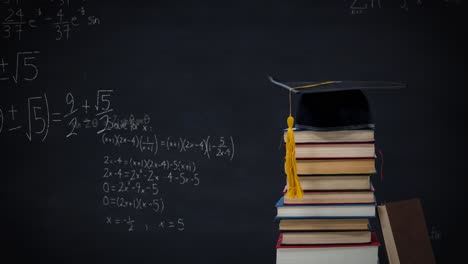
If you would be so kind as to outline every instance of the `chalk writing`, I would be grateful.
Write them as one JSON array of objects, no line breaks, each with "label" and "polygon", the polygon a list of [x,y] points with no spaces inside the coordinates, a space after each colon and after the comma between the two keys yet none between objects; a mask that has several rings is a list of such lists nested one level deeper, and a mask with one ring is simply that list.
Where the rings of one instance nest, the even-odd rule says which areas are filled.
[{"label": "chalk writing", "polygon": [[172,230],[177,231],[184,231],[185,227],[184,219],[179,217],[158,219],[152,223],[139,223],[131,216],[118,217],[112,216],[106,216],[104,221],[106,225],[111,225],[124,226],[128,232],[137,231],[155,232],[170,231]]},{"label": "chalk writing", "polygon": [[15,58],[9,61],[7,58],[1,57],[0,60],[0,81],[11,81],[16,84],[23,82],[31,82],[37,79],[39,73],[38,62],[40,51],[21,51],[15,53]]},{"label": "chalk writing", "polygon": [[[157,232],[181,232],[187,227],[183,215],[173,218],[165,216],[178,204],[169,199],[168,193],[175,188],[187,190],[200,188],[203,183],[201,161],[196,156],[212,162],[219,160],[232,161],[235,156],[234,137],[229,135],[189,136],[181,136],[158,134],[152,124],[153,118],[148,114],[121,114],[113,103],[114,91],[109,89],[101,89],[86,95],[77,96],[72,92],[66,92],[61,96],[54,95],[49,97],[47,93],[38,94],[26,98],[21,102],[13,102],[0,105],[0,136],[25,135],[28,141],[45,142],[47,138],[61,136],[65,141],[78,137],[86,131],[90,131],[102,145],[105,151],[102,157],[102,166],[95,172],[98,196],[97,205],[103,212],[99,217],[106,215],[106,226],[124,226],[126,231]],[[164,158],[170,154],[172,158]]]},{"label": "chalk writing", "polygon": [[141,159],[136,159],[132,157],[125,159],[120,156],[116,157],[104,156],[104,164],[107,165],[113,165],[113,164],[121,166],[124,168],[139,169],[137,168],[144,169],[159,169],[177,171],[193,172],[193,173],[197,171],[197,164],[192,161],[170,160]]},{"label": "chalk writing", "polygon": [[400,0],[396,1],[374,0],[352,0],[349,6],[350,14],[355,15],[365,14],[371,11],[386,9],[397,9],[401,10],[408,11],[412,8],[417,8],[423,6],[423,0]]},{"label": "chalk writing", "polygon": [[442,234],[440,230],[437,227],[433,226],[432,225],[431,231],[429,235],[429,236],[432,241],[436,241],[441,239],[442,238]]},{"label": "chalk writing", "polygon": [[161,213],[165,210],[165,206],[163,198],[148,199],[135,197],[131,198],[127,198],[123,196],[109,196],[105,195],[102,199],[102,204],[107,207],[114,208],[128,208],[136,210],[148,210],[157,213]]},{"label": "chalk writing", "polygon": [[129,146],[136,149],[141,152],[157,154],[161,151],[172,152],[199,152],[209,159],[214,158],[227,158],[231,160],[233,159],[235,154],[234,141],[233,136],[223,137],[225,136],[215,137],[207,136],[201,139],[191,139],[184,137],[160,137],[156,134],[150,135],[132,135],[128,136],[120,134],[110,133],[103,133],[101,137],[101,143],[105,145],[111,145],[117,147]]},{"label": "chalk writing", "polygon": [[174,229],[178,231],[183,231],[185,228],[184,219],[180,218],[176,219],[173,219],[172,221],[165,219],[161,220],[156,223],[152,224],[145,224],[145,231],[161,231],[164,229]]},{"label": "chalk writing", "polygon": [[135,218],[134,220],[131,216],[123,217],[116,217],[109,216],[105,217],[105,224],[110,225],[125,225],[128,227],[128,231],[130,232],[135,230]]},{"label": "chalk writing", "polygon": [[[115,178],[125,180],[130,184],[132,181],[136,181],[143,180],[150,183],[153,182],[166,181],[170,183],[186,184],[190,183],[196,186],[200,184],[199,173],[181,172],[168,172],[164,173],[152,170],[145,170],[141,169],[137,170],[124,170],[120,169],[112,171],[107,168],[104,168],[103,178]],[[142,192],[144,193],[145,187],[139,184],[138,189],[143,188]]]},{"label": "chalk writing", "polygon": [[53,34],[51,38],[58,41],[71,39],[72,31],[80,28],[89,27],[93,27],[101,24],[101,19],[97,16],[89,13],[85,7],[86,1],[70,1],[68,0],[43,2],[39,1],[22,5],[21,1],[9,1],[7,0],[0,3],[0,5],[6,6],[5,11],[0,13],[0,19],[2,27],[1,38],[11,40],[22,40],[26,33],[50,31]]},{"label": "chalk writing", "polygon": [[[22,103],[18,103],[4,106],[0,104],[0,134],[5,130],[9,132],[22,131],[29,141],[33,141],[38,140],[42,142],[46,140],[50,130],[54,128],[63,128],[65,125],[65,132],[64,137],[68,138],[76,136],[83,130],[93,130],[97,134],[107,131],[112,131],[114,130],[135,132],[133,131],[151,132],[153,129],[150,123],[151,117],[147,114],[140,117],[133,114],[125,115],[113,114],[114,110],[112,106],[111,98],[113,94],[113,90],[98,90],[95,97],[85,98],[80,101],[71,93],[67,93],[64,97],[63,102],[48,102],[47,92],[41,95],[29,97]],[[20,120],[19,116],[26,117]]]}]

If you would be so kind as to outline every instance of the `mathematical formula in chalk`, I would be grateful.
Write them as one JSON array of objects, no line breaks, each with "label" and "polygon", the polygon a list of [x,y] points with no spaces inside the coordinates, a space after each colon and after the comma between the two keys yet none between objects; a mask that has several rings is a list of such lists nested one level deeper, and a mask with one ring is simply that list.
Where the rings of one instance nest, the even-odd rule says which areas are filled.
[{"label": "mathematical formula in chalk", "polygon": [[[84,95],[77,96],[71,92],[64,92],[62,96],[55,94],[50,96],[46,93],[38,94],[13,102],[0,104],[0,137],[25,137],[27,142],[45,142],[49,138],[60,138],[64,140],[70,140],[83,134],[94,135],[93,144],[99,143],[104,149],[100,168],[93,173],[96,177],[97,206],[102,212],[98,217],[106,216],[106,228],[126,227],[120,230],[150,232],[180,232],[186,229],[182,214],[175,218],[168,217],[172,209],[178,207],[177,201],[169,200],[168,195],[176,188],[186,190],[199,190],[204,182],[201,164],[206,162],[231,161],[235,158],[235,144],[234,137],[229,135],[183,136],[167,135],[156,133],[157,125],[149,114],[121,114],[113,102],[114,90],[103,89]],[[21,65],[33,68],[30,64],[39,53],[17,53]],[[15,67],[13,81],[28,81],[34,79],[26,76],[26,71],[21,71],[21,67]],[[172,158],[165,158],[169,153]],[[116,215],[126,215],[120,218]],[[206,158],[203,162],[199,158]]]},{"label": "mathematical formula in chalk", "polygon": [[417,8],[423,7],[423,0],[399,0],[395,1],[381,0],[351,0],[349,6],[350,14],[355,15],[366,14],[372,11],[387,9],[391,9],[407,11]]},{"label": "mathematical formula in chalk", "polygon": [[109,145],[117,147],[130,147],[142,152],[157,154],[161,151],[172,152],[199,152],[209,159],[214,158],[228,158],[229,160],[233,160],[235,153],[235,148],[233,136],[226,137],[222,136],[217,137],[209,136],[199,139],[191,139],[184,137],[161,137],[156,134],[150,135],[134,135],[126,136],[121,134],[111,133],[103,133],[101,137],[101,143],[104,145]]},{"label": "mathematical formula in chalk", "polygon": [[61,102],[50,102],[46,93],[36,96],[29,97],[21,103],[14,103],[6,105],[0,105],[0,136],[8,136],[17,134],[26,136],[29,141],[45,141],[53,129],[64,131],[63,137],[68,138],[80,135],[78,134],[85,130],[91,130],[98,134],[108,131],[153,131],[150,125],[151,117],[146,114],[140,117],[130,114],[124,116],[115,114],[112,105],[111,98],[113,94],[113,90],[98,90],[95,95],[88,98],[82,98],[78,100],[73,93],[67,93]]},{"label": "mathematical formula in chalk", "polygon": [[105,225],[124,226],[125,230],[130,232],[134,231],[139,232],[137,231],[144,232],[152,232],[175,231],[183,231],[185,228],[184,218],[173,218],[155,219],[155,221],[150,223],[143,223],[138,222],[131,216],[120,217],[106,216],[105,219]]},{"label": "mathematical formula in chalk", "polygon": [[129,198],[121,196],[109,196],[105,195],[102,199],[103,206],[111,208],[129,209],[138,210],[144,210],[153,212],[158,213],[163,213],[165,209],[165,204],[162,198],[151,199],[132,197],[134,198]]},{"label": "mathematical formula in chalk", "polygon": [[4,57],[0,57],[0,83],[6,83],[10,81],[16,85],[25,82],[31,82],[37,79],[39,75],[39,68],[38,63],[40,51],[20,51],[15,53],[15,56],[11,58]]},{"label": "mathematical formula in chalk", "polygon": [[2,28],[1,33],[1,38],[8,40],[20,40],[24,39],[25,35],[37,32],[42,35],[45,33],[53,40],[61,41],[71,39],[73,32],[86,27],[94,27],[101,24],[101,18],[88,11],[85,5],[86,1],[82,0],[36,1],[27,4],[20,0],[5,0],[0,3],[0,19]]},{"label": "mathematical formula in chalk", "polygon": [[180,171],[196,173],[197,169],[197,163],[192,161],[171,160],[167,160],[145,159],[140,159],[132,157],[126,158],[119,156],[114,157],[106,155],[104,158],[104,165],[113,166],[111,165],[120,166],[123,168],[140,169],[146,169],[150,170],[155,169],[160,169],[170,171]]}]

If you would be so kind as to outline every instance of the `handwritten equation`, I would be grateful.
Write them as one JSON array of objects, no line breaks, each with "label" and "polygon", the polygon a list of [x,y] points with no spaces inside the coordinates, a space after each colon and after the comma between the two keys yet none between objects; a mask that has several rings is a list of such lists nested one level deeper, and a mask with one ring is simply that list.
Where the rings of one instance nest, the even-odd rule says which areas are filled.
[{"label": "handwritten equation", "polygon": [[165,206],[163,198],[150,199],[140,198],[134,197],[130,198],[123,196],[109,196],[105,195],[102,199],[102,204],[107,207],[114,208],[127,208],[137,210],[149,210],[157,213],[161,213],[165,210]]},{"label": "handwritten equation", "polygon": [[147,170],[155,169],[159,169],[177,171],[193,172],[194,174],[197,170],[197,165],[194,161],[168,160],[142,159],[139,159],[131,157],[126,159],[120,156],[116,157],[111,157],[107,155],[104,158],[104,165],[116,165],[124,167],[122,168],[141,169],[149,169]]},{"label": "handwritten equation", "polygon": [[105,216],[105,225],[112,225],[123,226],[130,232],[135,231],[156,232],[176,230],[177,231],[183,231],[185,228],[184,218],[169,218],[159,219],[154,222],[150,223],[137,223],[135,219],[131,216],[119,217]]},{"label": "handwritten equation", "polygon": [[78,100],[71,92],[66,94],[58,107],[56,103],[49,102],[47,93],[37,96],[29,97],[21,104],[10,104],[6,106],[0,105],[0,135],[17,133],[25,135],[29,141],[45,141],[52,129],[57,128],[65,128],[64,138],[69,138],[79,135],[80,131],[87,130],[93,130],[97,135],[106,131],[153,131],[150,125],[151,117],[146,114],[141,117],[136,117],[132,114],[121,116],[113,113],[114,109],[112,106],[111,98],[113,94],[113,90],[97,90],[95,96]]},{"label": "handwritten equation", "polygon": [[103,182],[103,189],[107,194],[109,191],[116,192],[128,192],[132,191],[142,194],[149,190],[154,195],[158,194],[159,190],[157,186],[157,182],[167,181],[169,183],[176,183],[181,185],[190,183],[196,186],[200,184],[199,173],[176,172],[158,173],[152,170],[139,170],[123,171],[120,169],[116,171],[112,171],[107,168],[104,168],[105,172],[103,178],[117,179],[124,180],[112,185],[107,182]]},{"label": "handwritten equation", "polygon": [[[26,142],[43,142],[49,137],[67,139],[77,137],[88,129],[105,151],[100,167],[93,173],[96,177],[97,205],[102,211],[98,218],[104,217],[106,226],[113,228],[123,227],[127,231],[156,232],[180,232],[185,230],[186,225],[183,214],[175,218],[168,217],[181,205],[174,201],[170,192],[175,188],[184,190],[197,189],[204,183],[200,164],[207,162],[212,163],[220,160],[231,161],[235,158],[235,144],[233,136],[179,136],[158,134],[153,126],[154,121],[150,115],[121,114],[113,102],[114,90],[107,89],[92,92],[87,95],[76,96],[71,92],[61,95],[44,93],[22,99],[15,103],[8,102],[0,105],[0,137],[9,137],[17,135],[26,137]],[[201,161],[193,156],[204,157],[206,161]],[[22,64],[27,66],[30,61]]]},{"label": "handwritten equation", "polygon": [[386,9],[390,9],[390,8],[403,10],[408,11],[414,8],[421,8],[423,5],[423,0],[399,0],[395,1],[377,0],[351,0],[351,4],[349,6],[350,14],[355,15],[365,14],[371,11]]},{"label": "handwritten equation", "polygon": [[[176,183],[181,185],[188,184],[192,184],[196,186],[200,184],[200,180],[196,164],[193,162],[185,162],[177,160],[170,161],[168,160],[157,162],[147,159],[144,165],[135,168],[125,169],[124,166],[118,166],[115,168],[104,167],[103,178],[117,179],[127,181],[126,185],[128,185],[135,181],[137,182],[133,188],[138,193],[143,193],[147,190],[153,190],[154,195],[158,193],[157,185],[153,184],[159,182]],[[122,185],[119,191],[126,190],[129,188],[123,189],[124,184],[121,182]],[[150,186],[146,186],[143,184],[151,184]],[[104,157],[108,160],[108,155]],[[105,189],[109,190],[109,186]]]},{"label": "handwritten equation", "polygon": [[121,147],[128,146],[136,149],[141,152],[152,153],[155,155],[160,151],[191,152],[199,152],[209,159],[213,157],[220,158],[226,157],[232,160],[235,155],[235,148],[233,136],[226,137],[222,136],[217,137],[207,136],[201,139],[191,139],[184,137],[164,137],[161,139],[157,134],[149,135],[132,135],[128,136],[115,133],[103,133],[101,137],[101,143],[104,145],[111,145],[117,147]]},{"label": "handwritten equation", "polygon": [[35,1],[27,5],[19,0],[3,0],[0,4],[2,12],[0,12],[0,19],[2,28],[1,33],[1,38],[9,40],[22,40],[26,33],[50,31],[53,39],[58,41],[71,39],[72,32],[85,27],[93,27],[101,24],[101,19],[97,16],[89,13],[85,6],[86,0],[63,0]]},{"label": "handwritten equation", "polygon": [[3,82],[13,81],[13,83],[17,84],[23,82],[31,82],[37,79],[39,72],[38,62],[40,53],[40,51],[21,51],[15,53],[15,57],[10,59],[4,57],[0,57],[0,83]]},{"label": "handwritten equation", "polygon": [[[198,172],[198,166],[194,161],[171,160],[157,160],[153,158],[136,158],[133,156],[124,157],[121,155],[105,155],[103,158],[103,172],[100,178],[101,205],[105,208],[108,215],[122,213],[132,214],[126,218],[106,216],[106,224],[113,225],[124,225],[128,227],[128,231],[135,231],[135,219],[154,219],[154,215],[162,215],[167,209],[166,201],[164,197],[168,189],[164,188],[163,184],[189,185],[195,188],[200,184],[200,178]],[[165,230],[171,230],[184,231],[184,220],[180,218],[174,221],[165,219],[154,223],[143,223],[138,230],[149,232],[155,232]]]}]

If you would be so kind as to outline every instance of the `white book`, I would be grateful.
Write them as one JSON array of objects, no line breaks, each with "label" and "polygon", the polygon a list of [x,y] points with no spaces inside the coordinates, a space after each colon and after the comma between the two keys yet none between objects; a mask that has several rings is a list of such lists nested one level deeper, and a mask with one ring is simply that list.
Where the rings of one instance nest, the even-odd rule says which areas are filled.
[{"label": "white book", "polygon": [[375,234],[372,234],[372,242],[363,244],[352,245],[348,244],[334,245],[315,245],[293,246],[288,246],[282,245],[282,236],[278,239],[276,264],[310,264],[315,263],[338,264],[378,264],[378,248],[380,244],[377,240]]},{"label": "white book", "polygon": [[371,218],[375,217],[376,213],[376,203],[364,204],[322,204],[290,205],[291,204],[285,205],[284,202],[284,197],[282,196],[276,205],[277,210],[277,214],[276,218]]}]

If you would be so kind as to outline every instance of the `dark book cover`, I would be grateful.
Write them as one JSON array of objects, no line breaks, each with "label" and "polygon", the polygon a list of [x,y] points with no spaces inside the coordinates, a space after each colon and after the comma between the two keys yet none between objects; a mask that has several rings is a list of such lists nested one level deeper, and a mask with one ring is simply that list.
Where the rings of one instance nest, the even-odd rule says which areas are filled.
[{"label": "dark book cover", "polygon": [[381,222],[384,239],[389,259],[389,263],[393,264],[397,263],[404,264],[431,264],[436,263],[432,250],[423,210],[419,199],[408,200],[388,203],[379,207],[379,217]]}]

